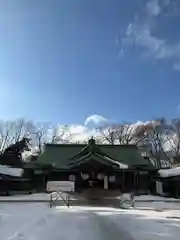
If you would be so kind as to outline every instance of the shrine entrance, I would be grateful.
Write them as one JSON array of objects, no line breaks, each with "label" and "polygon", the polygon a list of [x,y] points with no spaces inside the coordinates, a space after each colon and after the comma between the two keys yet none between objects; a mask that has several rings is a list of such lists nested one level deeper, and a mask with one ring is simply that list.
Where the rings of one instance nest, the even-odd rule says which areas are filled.
[{"label": "shrine entrance", "polygon": [[86,188],[86,187],[89,188],[93,188],[108,189],[108,180],[107,176],[103,173],[102,172],[98,172],[92,171],[94,172],[87,173],[83,173],[79,174],[81,175],[81,180],[82,186]]},{"label": "shrine entrance", "polygon": [[84,162],[77,166],[74,166],[73,171],[74,169],[77,173],[76,176],[74,180],[76,184],[76,188],[83,189],[91,188],[96,189],[109,189],[109,183],[108,185],[109,180],[115,182],[115,172],[113,168],[112,167],[97,161],[93,159],[89,160],[91,161]]}]

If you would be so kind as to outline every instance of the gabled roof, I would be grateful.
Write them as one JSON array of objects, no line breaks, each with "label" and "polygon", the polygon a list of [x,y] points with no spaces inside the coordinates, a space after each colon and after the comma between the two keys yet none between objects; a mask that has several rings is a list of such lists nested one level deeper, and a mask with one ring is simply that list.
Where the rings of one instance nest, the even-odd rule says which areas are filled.
[{"label": "gabled roof", "polygon": [[105,165],[110,166],[114,168],[121,168],[123,165],[123,168],[128,168],[128,166],[124,164],[120,165],[119,161],[118,161],[114,159],[109,155],[107,153],[103,152],[99,146],[95,144],[95,140],[94,139],[90,139],[88,145],[87,145],[82,149],[80,153],[77,154],[70,159],[69,167],[71,168],[78,165],[82,164],[83,162],[87,162],[93,159]]},{"label": "gabled roof", "polygon": [[71,162],[69,165],[69,168],[73,168],[78,166],[82,164],[83,163],[85,163],[92,160],[92,159],[103,164],[104,165],[115,168],[118,168],[118,164],[115,162],[107,161],[103,158],[102,158],[99,156],[95,154],[90,154],[89,156],[83,159],[79,160],[75,162]]},{"label": "gabled roof", "polygon": [[93,157],[97,161],[98,161],[107,165],[110,165],[117,168],[132,168],[140,166],[147,168],[153,168],[153,167],[149,160],[143,158],[135,145],[97,145],[94,140],[90,140],[87,145],[83,144],[45,144],[45,150],[38,159],[37,164],[50,164],[54,167],[58,169],[71,169],[74,165],[82,163],[86,161],[90,161]]}]

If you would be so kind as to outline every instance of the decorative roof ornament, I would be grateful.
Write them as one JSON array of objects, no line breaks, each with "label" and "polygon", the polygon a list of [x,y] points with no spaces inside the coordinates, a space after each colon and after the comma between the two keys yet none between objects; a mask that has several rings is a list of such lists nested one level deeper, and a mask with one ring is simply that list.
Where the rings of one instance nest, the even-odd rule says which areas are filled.
[{"label": "decorative roof ornament", "polygon": [[93,136],[89,139],[88,144],[89,146],[93,146],[96,145],[96,142],[94,138],[93,137]]}]

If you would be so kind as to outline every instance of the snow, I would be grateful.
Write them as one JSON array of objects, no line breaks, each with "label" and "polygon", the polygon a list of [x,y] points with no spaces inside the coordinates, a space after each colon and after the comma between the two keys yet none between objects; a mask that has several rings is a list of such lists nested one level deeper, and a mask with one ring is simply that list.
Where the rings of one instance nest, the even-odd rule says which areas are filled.
[{"label": "snow", "polygon": [[15,168],[5,165],[1,165],[0,163],[0,173],[3,174],[12,176],[17,177],[21,177],[24,171],[23,169],[19,168]]},{"label": "snow", "polygon": [[[118,166],[119,164],[119,168],[122,169],[127,169],[130,167],[126,164],[124,164],[117,161],[113,160]],[[107,159],[111,161],[112,161],[112,159],[108,157],[104,157]]]},{"label": "snow", "polygon": [[[0,201],[3,200],[21,200],[30,200],[45,201],[50,199],[50,195],[46,193],[36,193],[34,194],[27,195],[23,195],[5,196],[0,196]],[[139,196],[135,196],[136,203],[137,202],[151,202],[155,201],[157,202],[161,201],[168,202],[166,201],[180,202],[180,200],[171,198],[166,198],[157,196],[147,195],[143,195]],[[130,198],[129,194],[124,194],[120,197],[117,197],[117,199],[130,200]],[[56,192],[52,192],[52,195],[55,199],[58,195],[58,193]],[[105,199],[114,199],[114,197],[108,197]],[[62,193],[63,196],[67,195],[65,194],[67,193]],[[73,197],[70,198],[74,199]]]},{"label": "snow", "polygon": [[[180,202],[180,199],[168,198],[160,196],[148,195],[142,195],[138,196],[135,196],[135,200],[137,201],[144,202],[148,201],[146,202],[159,201],[172,202],[172,201],[176,202]],[[128,193],[124,193],[126,194],[122,194],[121,196],[116,197],[116,199],[130,200],[130,194]],[[106,197],[106,199],[114,199],[114,197]]]},{"label": "snow", "polygon": [[[168,209],[175,209],[180,210],[180,199],[168,198],[163,197],[159,196],[147,195],[143,195],[139,196],[135,196],[135,204],[136,208],[141,209],[146,209],[159,210],[157,211]],[[127,193],[115,198],[121,200],[121,207],[124,208],[130,208],[128,207],[132,206],[132,201],[129,193]],[[113,197],[108,197],[105,199],[112,199],[113,201]]]},{"label": "snow", "polygon": [[138,196],[135,196],[136,201],[159,201],[170,202],[174,201],[172,202],[180,202],[180,199],[168,198],[159,196],[147,195],[142,195]]},{"label": "snow", "polygon": [[1,240],[60,240],[70,239],[77,240],[107,240],[111,239],[132,240],[161,240],[170,239],[175,240],[179,239],[180,229],[180,211],[162,211],[164,212],[137,210],[132,209],[130,210],[125,210],[112,208],[94,207],[70,207],[72,208],[63,207],[49,208],[47,204],[43,203],[25,203],[27,204],[19,203],[0,203],[0,226]]},{"label": "snow", "polygon": [[[147,195],[143,195],[141,196],[135,196],[135,207],[138,209],[159,210],[158,211],[173,209],[176,210],[180,210],[180,199],[167,198],[163,197]],[[36,192],[36,194],[26,195],[5,196],[0,196],[0,204],[3,202],[37,202],[45,202],[50,205],[50,194],[42,193],[37,194]],[[122,199],[121,200],[123,200],[123,204],[121,204],[122,209],[123,208],[128,208],[132,205],[131,202],[132,202],[130,198],[129,194],[124,194]],[[53,200],[57,199],[60,195],[56,192],[52,192],[52,198]],[[61,197],[59,198],[60,202],[63,199],[61,198],[66,199],[66,193],[61,193]],[[77,200],[76,197],[70,195],[70,201]],[[112,198],[108,198],[107,196],[107,199],[114,199]],[[118,198],[120,201],[120,197]],[[61,203],[64,204],[64,202]]]},{"label": "snow", "polygon": [[119,162],[115,162],[119,165],[120,169],[128,169],[130,167],[127,165]]},{"label": "snow", "polygon": [[163,169],[159,170],[159,173],[161,177],[167,177],[176,176],[180,175],[180,167],[176,167],[176,168],[167,169]]},{"label": "snow", "polygon": [[31,201],[50,201],[50,195],[45,193],[41,193],[39,194],[23,195],[6,196],[0,196],[0,203],[3,199],[3,201],[7,200],[5,201],[28,201],[26,200]]},{"label": "snow", "polygon": [[[43,202],[49,202],[50,200],[50,194],[44,193],[36,193],[34,194],[26,195],[22,195],[6,196],[0,196],[0,203],[5,201],[9,202],[11,201],[16,202],[20,202],[24,201],[33,202],[37,201],[38,202],[42,201]],[[62,192],[61,194],[60,192],[60,194],[56,192],[52,192],[51,195],[52,193],[52,198],[53,200],[58,198],[60,196],[62,196],[61,197],[65,199],[67,195],[67,194]],[[71,196],[70,199],[70,200],[74,200],[75,198]]]},{"label": "snow", "polygon": [[165,199],[166,198],[164,198],[160,196],[146,195],[141,195],[139,196],[135,196],[136,201],[161,201]]}]

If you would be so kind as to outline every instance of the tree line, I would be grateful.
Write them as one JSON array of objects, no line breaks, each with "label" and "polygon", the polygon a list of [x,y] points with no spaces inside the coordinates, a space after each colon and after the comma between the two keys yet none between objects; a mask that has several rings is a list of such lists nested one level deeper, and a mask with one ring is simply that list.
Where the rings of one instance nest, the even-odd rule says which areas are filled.
[{"label": "tree line", "polygon": [[[113,124],[107,124],[95,130],[94,137],[99,144],[119,144],[123,145],[136,144],[144,156],[151,158],[151,159],[157,167],[161,167],[163,160],[163,164],[176,164],[180,162],[180,119],[175,119],[168,121],[164,118],[154,120],[145,122]],[[32,151],[28,156],[26,152],[24,156],[26,159],[33,154],[39,155],[43,152],[44,144],[49,143],[58,144],[67,143],[71,144],[74,140],[75,134],[71,133],[68,126],[53,125],[49,123],[37,123],[21,119],[6,121],[0,121],[0,151],[3,152],[6,147],[18,141],[23,137],[27,137],[31,139],[31,145]],[[87,142],[88,138],[82,141]]]}]

